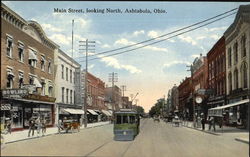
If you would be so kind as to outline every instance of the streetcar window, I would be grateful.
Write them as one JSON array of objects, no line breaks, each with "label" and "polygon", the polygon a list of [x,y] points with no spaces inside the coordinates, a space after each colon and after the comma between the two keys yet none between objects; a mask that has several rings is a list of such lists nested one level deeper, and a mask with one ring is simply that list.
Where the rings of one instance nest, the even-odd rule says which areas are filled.
[{"label": "streetcar window", "polygon": [[131,124],[135,123],[135,116],[129,116],[129,119]]},{"label": "streetcar window", "polygon": [[128,123],[128,117],[129,116],[125,115],[123,117],[123,123]]},{"label": "streetcar window", "polygon": [[116,118],[116,124],[121,124],[122,123],[122,119],[120,115],[117,115]]}]

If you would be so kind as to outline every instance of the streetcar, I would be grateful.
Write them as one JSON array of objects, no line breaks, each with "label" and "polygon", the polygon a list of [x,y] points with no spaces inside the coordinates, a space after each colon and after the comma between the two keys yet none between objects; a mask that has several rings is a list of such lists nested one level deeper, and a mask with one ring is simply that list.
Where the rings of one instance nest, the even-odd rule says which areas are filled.
[{"label": "streetcar", "polygon": [[136,111],[129,109],[121,109],[120,111],[114,112],[114,130],[113,128],[114,134],[114,140],[119,141],[129,141],[134,140],[134,139],[139,133],[140,119],[139,115]]}]

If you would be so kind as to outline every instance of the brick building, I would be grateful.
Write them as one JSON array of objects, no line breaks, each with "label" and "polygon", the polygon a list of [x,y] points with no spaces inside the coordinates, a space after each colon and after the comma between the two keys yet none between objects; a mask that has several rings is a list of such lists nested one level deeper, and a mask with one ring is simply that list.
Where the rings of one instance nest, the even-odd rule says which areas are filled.
[{"label": "brick building", "polygon": [[[21,130],[29,127],[29,120],[32,116],[37,117],[39,116],[43,119],[45,119],[48,126],[54,126],[54,104],[55,100],[54,91],[55,86],[54,83],[54,52],[59,46],[49,39],[48,39],[41,26],[36,21],[27,21],[10,9],[5,5],[1,3],[1,81],[1,90],[2,94],[1,103],[1,121],[4,121],[5,117],[10,118],[13,130]],[[27,94],[20,94],[21,91]]]},{"label": "brick building", "polygon": [[190,77],[186,77],[185,80],[182,81],[178,87],[179,99],[179,107],[178,107],[180,111],[180,112],[185,118],[192,119],[193,110],[192,99],[190,99],[191,93],[191,86]]},{"label": "brick building", "polygon": [[226,84],[226,63],[225,58],[226,60],[225,51],[225,38],[223,37],[221,37],[207,54],[208,64],[208,88],[213,90],[213,93],[209,96],[207,104],[208,104],[208,108],[211,108],[224,105],[226,104],[225,100]]}]

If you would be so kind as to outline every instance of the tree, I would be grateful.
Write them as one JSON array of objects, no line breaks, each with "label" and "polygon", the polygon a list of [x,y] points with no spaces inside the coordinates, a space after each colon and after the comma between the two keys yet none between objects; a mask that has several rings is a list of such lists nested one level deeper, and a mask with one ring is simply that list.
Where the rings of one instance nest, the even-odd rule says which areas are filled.
[{"label": "tree", "polygon": [[136,109],[137,113],[141,115],[141,116],[144,115],[144,108],[140,106],[136,106]]}]

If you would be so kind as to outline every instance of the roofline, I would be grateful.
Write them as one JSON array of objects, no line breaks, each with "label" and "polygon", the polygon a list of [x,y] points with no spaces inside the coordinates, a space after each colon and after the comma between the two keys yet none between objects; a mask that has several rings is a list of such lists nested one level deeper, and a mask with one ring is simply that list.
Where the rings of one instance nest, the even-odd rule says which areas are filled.
[{"label": "roofline", "polygon": [[58,49],[58,52],[71,61],[75,63],[73,64],[79,65],[77,66],[81,67],[81,64],[80,64],[67,54],[60,49]]}]

